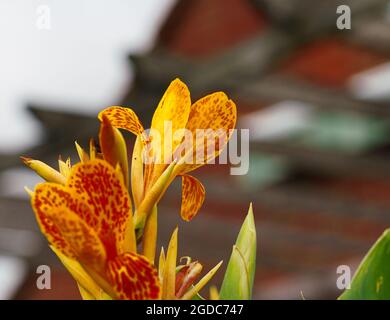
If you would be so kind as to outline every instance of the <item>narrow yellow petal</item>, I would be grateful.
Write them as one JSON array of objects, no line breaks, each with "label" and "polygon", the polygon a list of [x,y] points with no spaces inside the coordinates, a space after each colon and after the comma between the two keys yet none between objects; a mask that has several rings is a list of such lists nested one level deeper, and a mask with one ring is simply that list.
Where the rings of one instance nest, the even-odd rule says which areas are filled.
[{"label": "narrow yellow petal", "polygon": [[177,243],[178,227],[176,227],[171,237],[168,248],[167,253],[166,259],[164,267],[163,281],[162,290],[162,299],[175,299],[176,272],[177,250]]},{"label": "narrow yellow petal", "polygon": [[59,157],[58,161],[60,173],[66,178],[69,176],[70,170],[70,158],[65,162],[60,158]]},{"label": "narrow yellow petal", "polygon": [[96,147],[94,139],[90,139],[89,144],[90,151],[90,155],[89,156],[91,160],[94,160],[96,157]]},{"label": "narrow yellow petal", "polygon": [[102,290],[101,288],[100,291],[97,297],[96,297],[89,292],[88,290],[83,287],[78,283],[77,283],[79,290],[83,300],[113,300],[113,298]]},{"label": "narrow yellow petal", "polygon": [[29,167],[45,180],[48,182],[52,182],[57,183],[63,185],[65,185],[66,181],[66,178],[59,172],[41,161],[25,157],[21,157],[22,161]]},{"label": "narrow yellow petal", "polygon": [[108,295],[109,297],[110,298],[105,298],[105,300],[112,299],[117,299],[119,298],[117,293],[113,288],[111,284],[107,281],[107,279],[93,269],[88,267],[87,265],[82,265],[86,271],[105,293],[104,297]]},{"label": "narrow yellow petal", "polygon": [[135,209],[137,209],[142,201],[144,188],[143,164],[142,154],[143,146],[141,136],[137,136],[134,146],[132,158],[131,171],[131,186]]},{"label": "narrow yellow petal", "polygon": [[152,209],[154,205],[156,205],[169,185],[172,180],[171,174],[176,163],[174,160],[167,168],[153,186],[146,194],[143,200],[135,212],[134,219],[135,229],[143,229],[146,219],[146,217],[150,214]]},{"label": "narrow yellow petal", "polygon": [[101,289],[85,270],[78,261],[67,257],[53,246],[49,246],[58,257],[65,267],[80,286],[90,294],[94,299],[98,299],[101,294]]},{"label": "narrow yellow petal", "polygon": [[158,267],[159,276],[161,283],[163,280],[164,269],[165,263],[165,255],[164,248],[162,247],[160,252],[159,261],[159,269]]},{"label": "narrow yellow petal", "polygon": [[24,189],[28,194],[31,198],[34,194],[34,192],[26,186],[25,185]]},{"label": "narrow yellow petal", "polygon": [[217,271],[220,267],[222,265],[223,261],[221,261],[212,269],[195,285],[188,291],[184,294],[182,298],[183,300],[187,300],[191,299],[207,284]]},{"label": "narrow yellow petal", "polygon": [[147,219],[146,222],[144,230],[144,234],[142,240],[143,251],[143,255],[146,256],[151,263],[154,264],[156,250],[157,236],[158,225],[157,222],[157,206],[153,206],[152,212]]},{"label": "narrow yellow petal", "polygon": [[210,300],[220,300],[219,295],[219,293],[217,287],[213,285],[213,286],[210,287]]},{"label": "narrow yellow petal", "polygon": [[81,162],[85,162],[89,160],[89,156],[88,156],[87,152],[85,152],[83,148],[76,142],[78,141],[75,141],[75,144],[77,152],[79,156]]},{"label": "narrow yellow petal", "polygon": [[118,179],[119,177],[123,183],[125,183],[124,180],[123,172],[119,164],[118,163],[115,167],[115,171],[117,175]]},{"label": "narrow yellow petal", "polygon": [[78,283],[77,283],[80,294],[83,300],[97,300],[90,292],[85,289]]}]

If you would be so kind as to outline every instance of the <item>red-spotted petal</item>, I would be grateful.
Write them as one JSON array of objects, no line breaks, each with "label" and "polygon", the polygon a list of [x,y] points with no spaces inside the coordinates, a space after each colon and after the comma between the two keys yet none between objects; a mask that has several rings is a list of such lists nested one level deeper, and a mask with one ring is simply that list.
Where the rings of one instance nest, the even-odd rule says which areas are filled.
[{"label": "red-spotted petal", "polygon": [[[98,271],[102,272],[105,268],[106,254],[105,248],[94,229],[89,226],[76,214],[69,209],[65,207],[58,211],[52,212],[48,214],[48,217],[57,228],[59,232],[78,260],[84,264]],[[62,250],[56,246],[57,249]]]},{"label": "red-spotted petal", "polygon": [[107,108],[100,112],[98,117],[101,122],[104,114],[110,122],[112,126],[130,131],[131,132],[136,135],[140,135],[145,131],[140,121],[135,113],[132,109],[118,106],[113,106],[108,108]]},{"label": "red-spotted petal", "polygon": [[[190,154],[186,154],[186,164],[180,166],[179,174],[183,174],[193,170],[209,162],[219,155],[228,142],[231,135],[231,130],[234,129],[236,121],[236,105],[231,99],[230,101],[224,92],[216,92],[198,100],[191,106],[191,110],[186,128],[192,132],[195,146]],[[203,130],[203,135],[201,130]]]},{"label": "red-spotted petal", "polygon": [[184,220],[189,221],[193,218],[201,207],[204,201],[205,197],[205,191],[204,187],[201,182],[192,176],[188,175],[182,175],[182,199],[181,212],[181,216]]},{"label": "red-spotted petal", "polygon": [[125,254],[118,256],[113,260],[108,262],[107,271],[106,270],[107,277],[119,299],[134,300],[159,299],[161,290],[157,272],[154,266],[143,256],[132,253],[125,253]]},{"label": "red-spotted petal", "polygon": [[76,259],[81,259],[90,265],[101,267],[106,256],[105,250],[97,234],[84,222],[82,217],[89,214],[89,207],[75,199],[71,195],[64,186],[53,183],[44,183],[37,186],[32,198],[32,206],[36,214],[36,217],[41,230],[51,244],[62,253],[68,257]]},{"label": "red-spotted petal", "polygon": [[118,253],[122,253],[126,234],[126,225],[129,219],[132,215],[132,210],[130,198],[127,190],[122,179],[111,165],[102,160],[96,159],[87,162],[78,164],[73,167],[70,176],[67,181],[66,187],[70,190],[72,197],[80,199],[87,204],[91,209],[88,216],[84,216],[85,221],[96,230],[106,247],[111,248],[116,244],[116,249]]},{"label": "red-spotted petal", "polygon": [[74,199],[72,197],[65,187],[55,183],[43,183],[36,186],[31,201],[38,223],[42,232],[47,238],[49,242],[68,257],[75,258],[75,254],[63,237],[57,226],[53,222],[49,215],[59,212],[65,208],[71,208],[78,212],[79,216],[90,215],[88,206],[79,203]]}]

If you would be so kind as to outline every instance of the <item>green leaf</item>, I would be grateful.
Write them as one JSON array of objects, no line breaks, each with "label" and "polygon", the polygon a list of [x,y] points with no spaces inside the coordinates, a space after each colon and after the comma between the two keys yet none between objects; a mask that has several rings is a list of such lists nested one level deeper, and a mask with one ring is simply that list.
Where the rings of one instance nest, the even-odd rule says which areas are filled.
[{"label": "green leaf", "polygon": [[346,290],[338,299],[345,300],[390,300],[390,229],[387,229],[371,248],[359,266],[354,276],[351,284],[351,288]]},{"label": "green leaf", "polygon": [[225,300],[251,300],[256,264],[256,232],[252,207],[251,204],[248,213],[241,228],[232,252],[223,281],[220,292],[220,299]]}]

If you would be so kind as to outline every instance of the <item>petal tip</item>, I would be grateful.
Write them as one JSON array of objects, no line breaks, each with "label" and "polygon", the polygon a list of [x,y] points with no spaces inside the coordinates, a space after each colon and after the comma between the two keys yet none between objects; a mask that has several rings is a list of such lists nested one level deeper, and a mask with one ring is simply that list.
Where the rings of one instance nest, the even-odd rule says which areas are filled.
[{"label": "petal tip", "polygon": [[20,158],[24,164],[29,165],[33,159],[28,157],[20,156]]}]

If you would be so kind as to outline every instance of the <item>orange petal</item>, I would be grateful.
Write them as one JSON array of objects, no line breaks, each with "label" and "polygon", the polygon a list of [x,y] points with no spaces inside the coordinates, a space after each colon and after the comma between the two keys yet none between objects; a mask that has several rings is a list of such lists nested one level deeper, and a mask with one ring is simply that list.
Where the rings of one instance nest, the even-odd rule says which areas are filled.
[{"label": "orange petal", "polygon": [[137,300],[154,299],[159,299],[161,290],[157,271],[151,263],[143,256],[132,253],[125,253],[108,262],[107,271],[107,277],[117,295],[121,299]]},{"label": "orange petal", "polygon": [[127,190],[122,179],[118,175],[114,168],[110,164],[102,160],[96,159],[84,163],[80,163],[74,166],[67,181],[67,186],[71,192],[73,198],[77,198],[84,202],[88,203],[91,209],[88,216],[84,216],[84,220],[97,231],[100,237],[107,247],[111,247],[116,243],[116,250],[120,253],[127,251],[135,251],[135,237],[134,232],[129,231],[125,232],[127,224],[132,221],[132,210],[130,198]]},{"label": "orange petal", "polygon": [[43,183],[36,186],[35,191],[31,199],[32,206],[36,215],[37,220],[41,230],[51,244],[65,255],[71,258],[76,258],[74,251],[69,244],[64,238],[57,225],[53,223],[53,221],[51,217],[53,213],[61,211],[65,207],[70,207],[68,206],[76,207],[75,203],[73,202],[70,194],[65,187],[55,183]]},{"label": "orange petal", "polygon": [[107,108],[100,112],[98,117],[101,122],[104,114],[110,122],[114,127],[124,129],[129,131],[136,135],[140,135],[145,131],[140,121],[135,113],[132,109],[118,106],[114,106]]},{"label": "orange petal", "polygon": [[[219,155],[228,142],[231,134],[230,130],[235,128],[237,113],[235,103],[227,97],[225,93],[221,92],[216,92],[198,100],[192,106],[187,125],[187,129],[191,131],[194,137],[195,147],[190,154],[185,156],[193,158],[196,162],[192,164],[185,164],[180,166],[179,173],[183,174],[193,170],[209,162]],[[200,136],[196,137],[196,129],[205,129],[204,136]],[[214,144],[214,148],[213,152],[208,153],[208,148]]]},{"label": "orange petal", "polygon": [[[36,215],[40,228],[47,238],[50,244],[69,258],[78,259],[95,268],[97,266],[102,267],[105,259],[105,250],[97,234],[83,220],[80,215],[88,212],[88,208],[71,197],[71,195],[66,189],[66,187],[53,183],[44,183],[38,185],[35,190],[32,200],[32,205]],[[71,208],[81,211],[78,213],[74,212]]]},{"label": "orange petal", "polygon": [[[63,209],[52,211],[47,216],[58,229],[63,238],[73,251],[77,259],[84,264],[98,271],[104,270],[106,258],[106,251],[96,232],[81,219],[78,215],[64,206]],[[62,248],[55,247],[60,250]]]},{"label": "orange petal", "polygon": [[181,215],[184,220],[189,221],[193,218],[201,207],[204,201],[205,197],[205,191],[204,187],[201,182],[192,176],[188,175],[182,175],[182,196]]}]

